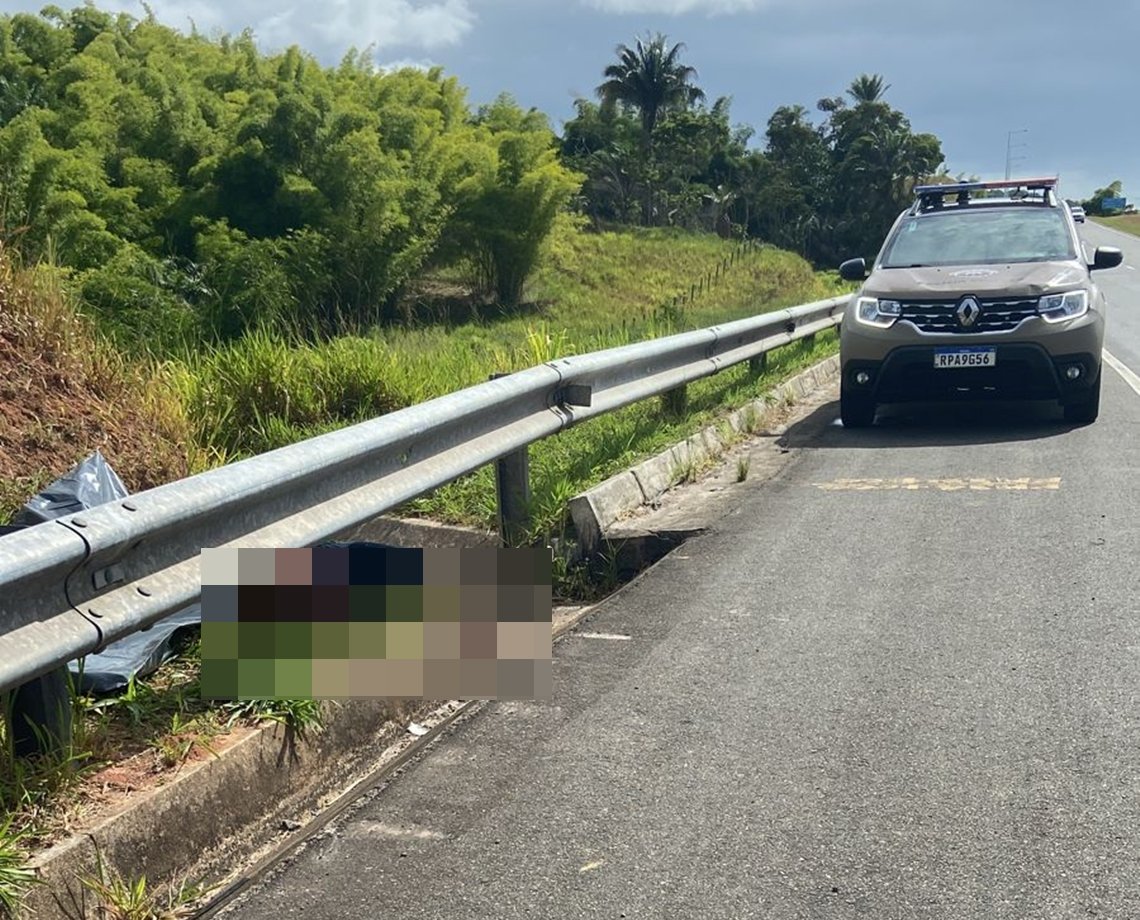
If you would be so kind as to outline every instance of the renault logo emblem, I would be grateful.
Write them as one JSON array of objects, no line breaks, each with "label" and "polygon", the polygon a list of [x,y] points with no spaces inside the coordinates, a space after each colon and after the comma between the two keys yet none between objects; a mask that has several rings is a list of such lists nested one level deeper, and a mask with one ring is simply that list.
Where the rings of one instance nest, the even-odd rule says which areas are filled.
[{"label": "renault logo emblem", "polygon": [[982,311],[979,302],[973,297],[966,297],[960,303],[957,309],[956,314],[960,325],[964,328],[970,328],[976,323]]}]

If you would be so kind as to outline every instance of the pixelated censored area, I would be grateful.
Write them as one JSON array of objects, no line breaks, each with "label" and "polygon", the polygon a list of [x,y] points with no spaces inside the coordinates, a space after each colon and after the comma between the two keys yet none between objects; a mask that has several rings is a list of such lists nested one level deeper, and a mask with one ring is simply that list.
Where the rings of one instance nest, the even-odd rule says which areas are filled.
[{"label": "pixelated censored area", "polygon": [[203,549],[202,558],[201,697],[214,700],[351,698],[549,700],[552,695],[552,557],[549,550],[490,548],[399,548],[370,544],[352,544],[298,549]]}]

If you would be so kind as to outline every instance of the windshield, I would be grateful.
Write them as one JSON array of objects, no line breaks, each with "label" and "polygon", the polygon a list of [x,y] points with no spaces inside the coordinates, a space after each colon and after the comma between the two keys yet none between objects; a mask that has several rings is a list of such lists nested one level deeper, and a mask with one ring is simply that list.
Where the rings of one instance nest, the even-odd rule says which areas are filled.
[{"label": "windshield", "polygon": [[951,211],[905,218],[890,242],[881,265],[886,268],[1072,260],[1076,257],[1071,238],[1061,213],[1053,208],[1004,208],[995,210]]}]

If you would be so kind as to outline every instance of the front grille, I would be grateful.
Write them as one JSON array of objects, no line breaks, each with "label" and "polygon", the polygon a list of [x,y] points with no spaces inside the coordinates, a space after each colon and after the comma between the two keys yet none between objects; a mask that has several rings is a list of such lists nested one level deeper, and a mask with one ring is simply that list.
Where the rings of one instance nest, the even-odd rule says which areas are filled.
[{"label": "front grille", "polygon": [[958,321],[957,311],[961,301],[930,300],[902,302],[900,321],[909,321],[920,330],[927,333],[968,334],[1009,331],[1015,328],[1024,320],[1037,314],[1038,298],[984,299],[978,298],[981,312],[972,326],[964,326]]}]

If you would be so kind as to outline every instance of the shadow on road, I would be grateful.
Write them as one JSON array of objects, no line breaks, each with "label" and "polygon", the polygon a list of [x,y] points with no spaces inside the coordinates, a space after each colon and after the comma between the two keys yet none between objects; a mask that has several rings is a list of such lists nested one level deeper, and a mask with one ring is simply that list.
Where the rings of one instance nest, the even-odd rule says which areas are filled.
[{"label": "shadow on road", "polygon": [[839,402],[835,401],[824,405],[802,420],[792,425],[777,442],[781,447],[817,449],[873,449],[941,446],[962,446],[1036,440],[1054,437],[1081,427],[1062,420],[1061,409],[1053,401],[1033,402],[917,403],[880,407],[875,424],[870,428],[846,430],[839,420]]}]

